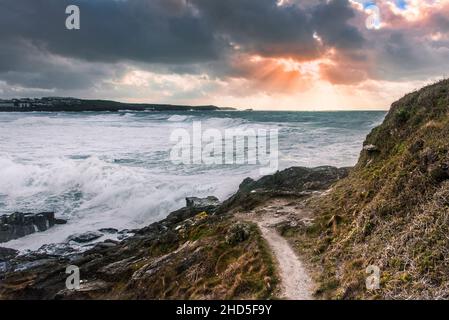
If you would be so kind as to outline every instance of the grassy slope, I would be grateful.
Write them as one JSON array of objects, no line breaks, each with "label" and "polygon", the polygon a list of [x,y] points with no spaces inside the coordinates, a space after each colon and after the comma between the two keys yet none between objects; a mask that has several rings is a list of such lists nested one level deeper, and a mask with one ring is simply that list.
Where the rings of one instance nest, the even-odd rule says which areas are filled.
[{"label": "grassy slope", "polygon": [[[169,263],[165,263],[150,277],[144,276],[136,281],[131,281],[127,278],[124,282],[115,284],[113,291],[100,298],[141,299],[192,299],[196,300],[207,299],[265,299],[270,298],[277,282],[275,270],[270,251],[255,225],[251,225],[251,232],[249,238],[244,241],[230,244],[226,240],[226,235],[235,223],[232,219],[225,219],[221,221],[217,220],[207,222],[181,232],[181,241],[177,251],[171,248],[167,251],[175,257]],[[144,272],[148,272],[144,266],[155,259],[150,257],[136,264],[136,272],[139,268]]]},{"label": "grassy slope", "polygon": [[[308,205],[316,211],[317,216],[316,223],[307,229],[285,230],[286,234],[295,239],[301,252],[309,255],[321,271],[317,277],[320,284],[317,295],[326,298],[425,298],[449,298],[449,80],[445,80],[407,95],[393,105],[383,124],[371,132],[364,145],[374,144],[379,152],[362,151],[359,161],[349,177],[342,180],[327,195],[310,199]],[[366,269],[367,265],[378,265],[381,270],[381,289],[373,292],[367,291],[365,287]]]},{"label": "grassy slope", "polygon": [[277,283],[277,277],[270,251],[256,226],[252,224],[247,225],[248,231],[247,236],[237,241],[228,241],[227,237],[239,223],[230,216],[210,216],[204,217],[200,214],[194,218],[181,222],[182,229],[176,230],[167,230],[156,237],[144,236],[139,239],[126,241],[115,247],[102,250],[92,250],[71,263],[79,266],[83,283],[80,291],[64,290],[66,276],[65,269],[70,262],[62,260],[54,259],[39,267],[9,274],[0,281],[0,299],[83,299],[267,299],[271,298]]}]

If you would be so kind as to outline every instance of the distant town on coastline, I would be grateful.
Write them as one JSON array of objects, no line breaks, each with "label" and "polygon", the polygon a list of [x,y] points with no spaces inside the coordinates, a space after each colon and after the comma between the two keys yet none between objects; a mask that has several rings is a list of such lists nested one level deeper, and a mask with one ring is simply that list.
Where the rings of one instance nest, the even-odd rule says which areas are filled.
[{"label": "distant town on coastline", "polygon": [[122,110],[143,111],[187,111],[192,110],[205,111],[236,110],[233,108],[221,108],[213,105],[195,106],[182,105],[160,104],[125,103],[107,100],[87,100],[68,97],[45,97],[41,98],[25,98],[4,100],[6,99],[0,99],[0,112],[19,112],[42,111],[46,112],[59,111],[77,112],[84,111],[118,111]]}]

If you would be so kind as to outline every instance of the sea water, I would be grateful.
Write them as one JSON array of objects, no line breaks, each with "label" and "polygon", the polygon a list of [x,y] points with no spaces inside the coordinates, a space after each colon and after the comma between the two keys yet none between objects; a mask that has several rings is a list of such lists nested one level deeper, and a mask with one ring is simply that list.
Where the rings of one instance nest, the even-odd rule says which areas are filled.
[{"label": "sea water", "polygon": [[223,200],[237,190],[240,183],[246,177],[259,178],[260,172],[258,165],[243,164],[221,165],[186,165],[173,163],[170,159],[170,151],[174,144],[169,138],[174,129],[184,128],[189,130],[194,122],[201,122],[202,129],[277,129],[279,133],[279,169],[295,166],[313,167],[322,165],[351,166],[356,163],[366,135],[383,120],[386,112],[253,112],[245,111],[135,112],[124,111],[113,113],[96,113],[92,112],[72,113],[0,113],[0,213],[54,211],[57,217],[67,219],[69,223],[1,245],[18,249],[36,249],[44,244],[61,242],[72,234],[109,227],[120,229],[140,227],[162,219],[170,212],[183,206],[187,196],[202,196],[214,195]]}]

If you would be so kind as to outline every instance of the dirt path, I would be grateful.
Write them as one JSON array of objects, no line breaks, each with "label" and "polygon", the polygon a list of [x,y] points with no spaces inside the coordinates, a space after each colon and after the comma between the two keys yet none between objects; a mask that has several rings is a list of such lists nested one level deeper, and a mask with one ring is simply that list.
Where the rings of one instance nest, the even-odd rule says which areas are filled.
[{"label": "dirt path", "polygon": [[313,283],[307,272],[298,257],[285,238],[284,238],[275,230],[275,225],[281,222],[288,220],[292,214],[297,215],[301,213],[296,209],[281,206],[282,210],[278,210],[279,206],[271,205],[263,206],[264,210],[256,213],[252,212],[248,214],[240,214],[239,216],[243,219],[255,222],[259,227],[263,236],[269,245],[278,263],[279,273],[281,282],[280,287],[280,298],[291,300],[312,300]]}]

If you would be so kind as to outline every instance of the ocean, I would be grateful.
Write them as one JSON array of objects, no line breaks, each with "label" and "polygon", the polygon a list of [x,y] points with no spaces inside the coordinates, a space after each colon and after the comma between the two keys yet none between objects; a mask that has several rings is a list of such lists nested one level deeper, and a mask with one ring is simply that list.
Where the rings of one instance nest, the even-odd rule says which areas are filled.
[{"label": "ocean", "polygon": [[169,138],[175,129],[192,130],[193,123],[201,123],[202,129],[277,129],[279,133],[279,169],[295,166],[313,167],[322,165],[351,166],[356,163],[364,140],[371,129],[383,121],[386,112],[294,112],[224,111],[202,112],[197,111],[181,112],[134,112],[125,111],[113,113],[0,113],[0,213],[54,211],[57,216],[68,220],[68,224],[56,226],[44,232],[33,234],[1,245],[19,250],[36,249],[44,244],[61,242],[72,234],[104,228],[131,229],[140,227],[162,219],[170,212],[185,205],[185,197],[215,195],[222,201],[234,193],[245,177],[260,178],[260,165],[246,164],[190,164],[174,163],[169,156],[174,144]]}]

